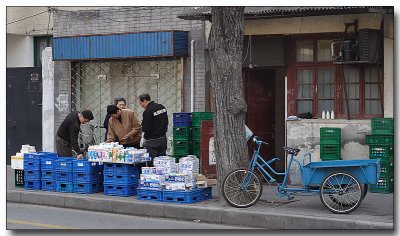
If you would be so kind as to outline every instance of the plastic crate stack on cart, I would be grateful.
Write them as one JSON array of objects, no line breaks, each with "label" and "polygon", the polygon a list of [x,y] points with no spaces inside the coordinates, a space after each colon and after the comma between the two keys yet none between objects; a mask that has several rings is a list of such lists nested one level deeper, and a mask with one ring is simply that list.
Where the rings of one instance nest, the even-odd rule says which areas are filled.
[{"label": "plastic crate stack on cart", "polygon": [[320,128],[320,158],[322,161],[335,160],[340,160],[341,158],[341,128],[322,127],[324,128]]},{"label": "plastic crate stack on cart", "polygon": [[187,155],[190,154],[190,148],[192,136],[192,115],[191,113],[187,113],[181,112],[183,113],[173,113],[173,154],[175,158],[179,159],[179,158]]},{"label": "plastic crate stack on cart", "polygon": [[394,189],[394,166],[393,162],[394,158],[394,131],[393,118],[372,118],[371,121],[372,134],[366,135],[366,144],[369,145],[369,159],[375,159],[380,158],[381,162],[380,179],[376,185],[369,185],[370,192],[385,193],[392,193]]}]

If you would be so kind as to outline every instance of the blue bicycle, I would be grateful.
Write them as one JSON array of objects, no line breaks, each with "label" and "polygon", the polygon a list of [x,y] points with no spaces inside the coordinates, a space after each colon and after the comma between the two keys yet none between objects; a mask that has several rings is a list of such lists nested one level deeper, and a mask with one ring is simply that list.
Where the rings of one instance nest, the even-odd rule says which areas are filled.
[{"label": "blue bicycle", "polygon": [[[240,208],[250,207],[258,201],[262,193],[263,187],[260,176],[255,172],[256,168],[266,181],[277,186],[277,195],[280,197],[287,197],[292,200],[294,193],[302,193],[319,194],[321,201],[326,208],[334,213],[349,213],[358,208],[367,193],[368,184],[375,184],[379,181],[380,167],[380,159],[360,160],[342,160],[315,162],[311,162],[311,154],[304,154],[301,160],[294,158],[299,153],[300,149],[285,147],[283,148],[290,156],[287,169],[284,173],[278,173],[270,165],[280,158],[276,158],[266,161],[260,156],[260,149],[262,144],[267,144],[254,135],[252,141],[258,145],[254,151],[248,167],[231,171],[224,179],[222,188],[225,200],[232,206]],[[303,187],[287,187],[287,181],[291,168],[293,162],[297,163],[302,179]],[[279,176],[283,176],[283,182],[279,183],[265,170],[267,169]],[[308,157],[309,163],[304,165],[304,161]]]}]

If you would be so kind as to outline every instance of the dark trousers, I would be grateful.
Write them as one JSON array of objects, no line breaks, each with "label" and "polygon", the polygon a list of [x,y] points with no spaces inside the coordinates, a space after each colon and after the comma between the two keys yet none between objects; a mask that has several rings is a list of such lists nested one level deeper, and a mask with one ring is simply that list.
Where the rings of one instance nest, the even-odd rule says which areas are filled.
[{"label": "dark trousers", "polygon": [[140,147],[140,143],[136,143],[138,144],[123,144],[124,149],[125,148],[129,147],[133,147],[137,149],[138,149],[142,148]]},{"label": "dark trousers", "polygon": [[57,155],[60,157],[72,157],[73,155],[72,151],[72,147],[70,143],[68,143],[68,142],[57,135],[56,138],[56,145]]},{"label": "dark trousers", "polygon": [[162,156],[166,156],[167,143],[167,139],[164,135],[164,137],[162,137],[154,139],[145,139],[143,146],[146,148],[149,153],[150,157],[154,158],[155,157]]}]

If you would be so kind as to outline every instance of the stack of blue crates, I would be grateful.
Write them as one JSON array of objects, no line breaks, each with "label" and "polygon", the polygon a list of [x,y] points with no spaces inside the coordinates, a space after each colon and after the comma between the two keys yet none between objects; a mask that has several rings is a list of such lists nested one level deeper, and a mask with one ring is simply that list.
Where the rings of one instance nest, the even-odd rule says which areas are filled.
[{"label": "stack of blue crates", "polygon": [[24,154],[24,186],[26,189],[37,190],[41,190],[39,189],[54,191],[54,180],[53,165],[54,161],[57,157],[57,153],[47,152],[36,152],[34,153],[28,153]]},{"label": "stack of blue crates", "polygon": [[41,155],[38,153],[25,153],[24,156],[24,187],[25,189],[34,190],[40,190],[41,188]]},{"label": "stack of blue crates", "polygon": [[73,166],[73,192],[80,193],[84,193],[86,194],[91,193],[95,193],[100,191],[100,185],[101,183],[99,177],[100,176],[99,169],[99,164],[95,162],[90,162],[85,159],[80,160],[72,160]]},{"label": "stack of blue crates", "polygon": [[46,152],[42,152],[41,161],[41,189],[45,191],[56,191],[56,168],[55,170],[56,165],[55,161],[57,160],[57,153]]},{"label": "stack of blue crates", "polygon": [[55,161],[56,165],[56,191],[59,192],[73,192],[73,162],[71,162],[75,159],[71,157],[60,157]]},{"label": "stack of blue crates", "polygon": [[117,163],[104,163],[104,167],[103,174],[104,178],[103,182],[104,188],[104,195],[121,196],[132,196],[137,194],[137,190],[139,179],[139,171],[138,166],[129,164]]}]

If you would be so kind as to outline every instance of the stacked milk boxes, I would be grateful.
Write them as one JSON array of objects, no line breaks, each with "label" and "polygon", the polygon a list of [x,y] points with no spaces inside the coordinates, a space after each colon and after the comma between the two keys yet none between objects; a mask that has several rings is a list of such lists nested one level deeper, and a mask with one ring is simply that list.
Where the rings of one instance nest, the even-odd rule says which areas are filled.
[{"label": "stacked milk boxes", "polygon": [[188,203],[193,203],[201,200],[205,200],[204,195],[207,190],[207,196],[210,196],[209,190],[197,189],[196,178],[198,174],[199,162],[197,158],[193,156],[187,156],[179,159],[179,163],[175,163],[175,158],[162,156],[154,158],[154,167],[147,167],[142,168],[142,173],[140,177],[140,189],[138,189],[138,199],[145,200],[151,200],[167,202]]},{"label": "stacked milk boxes", "polygon": [[136,149],[132,147],[125,148],[117,142],[111,143],[101,143],[98,145],[89,146],[87,155],[89,161],[96,162],[105,162],[126,163],[136,163],[148,161],[152,161],[146,149]]},{"label": "stacked milk boxes", "polygon": [[129,196],[136,195],[137,192],[139,171],[138,166],[132,164],[116,163],[104,163],[104,170],[103,172],[104,178],[103,182],[104,186],[104,195],[121,196]]}]

